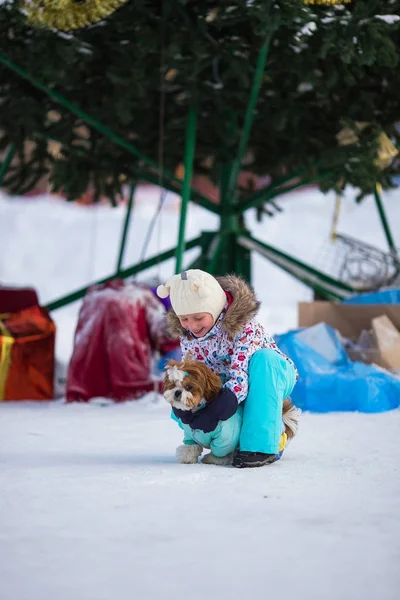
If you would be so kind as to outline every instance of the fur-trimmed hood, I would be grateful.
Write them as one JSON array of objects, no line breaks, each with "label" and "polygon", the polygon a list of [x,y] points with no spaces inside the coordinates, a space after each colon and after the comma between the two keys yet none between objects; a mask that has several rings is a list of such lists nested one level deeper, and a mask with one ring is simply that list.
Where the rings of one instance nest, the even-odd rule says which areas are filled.
[{"label": "fur-trimmed hood", "polygon": [[[231,339],[242,330],[244,324],[254,318],[260,307],[260,303],[257,299],[254,291],[250,285],[241,277],[236,275],[229,275],[221,277],[215,277],[223,289],[231,294],[233,300],[226,310],[224,308],[221,324],[222,328]],[[169,332],[172,337],[191,337],[187,331],[180,323],[179,319],[172,309],[168,313],[167,323]]]}]

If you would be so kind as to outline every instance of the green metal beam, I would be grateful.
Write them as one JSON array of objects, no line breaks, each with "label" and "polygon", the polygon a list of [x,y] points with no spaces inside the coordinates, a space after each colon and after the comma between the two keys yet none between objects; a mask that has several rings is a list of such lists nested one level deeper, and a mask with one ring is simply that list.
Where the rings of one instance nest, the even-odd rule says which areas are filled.
[{"label": "green metal beam", "polygon": [[[296,188],[286,185],[295,179],[301,179],[302,183],[299,185],[305,185],[316,182],[333,174],[332,169],[341,164],[350,151],[346,146],[338,150],[340,151],[335,150],[335,155],[330,158],[330,153],[328,153],[321,159],[307,166],[304,166],[289,174],[274,180],[271,184],[253,194],[244,201],[240,203],[240,211],[244,211],[249,208],[256,207],[264,202],[268,202],[278,196]],[[310,169],[314,174],[318,173],[320,175],[310,176]],[[329,167],[330,171],[325,170]]]},{"label": "green metal beam", "polygon": [[394,241],[386,214],[384,208],[380,191],[380,186],[377,184],[374,191],[374,196],[383,228],[384,228],[385,235],[392,255],[397,256],[397,250]]},{"label": "green metal beam", "polygon": [[[175,247],[168,250],[128,268],[120,271],[118,277],[124,279],[147,269],[166,260],[175,257],[176,249]],[[94,285],[101,285],[117,277],[115,273],[93,283],[88,286],[79,289],[74,292],[51,302],[46,305],[47,310],[52,311],[62,307],[78,300],[84,296],[89,288]],[[186,249],[188,250],[200,245],[201,237],[198,237],[186,243]]]},{"label": "green metal beam", "polygon": [[305,174],[305,169],[303,168],[287,176],[279,178],[260,190],[259,190],[253,194],[240,204],[241,208],[245,207],[244,209],[255,207],[259,206],[259,202],[266,198],[269,200],[271,193],[277,190],[282,188],[282,191],[284,191],[285,187],[283,187],[291,181],[300,177]]},{"label": "green metal beam", "polygon": [[[316,183],[332,175],[332,172],[325,172],[314,175],[288,186],[283,187],[277,184],[272,184],[260,191],[247,201],[240,204],[234,208],[235,214],[240,214],[251,208],[255,208],[276,198],[281,195],[285,194],[304,186]],[[289,178],[293,180],[293,177]]]},{"label": "green metal beam", "polygon": [[328,298],[334,300],[341,300],[361,291],[349,285],[339,281],[306,264],[290,255],[280,251],[275,248],[255,239],[250,234],[244,233],[238,237],[238,243],[249,250],[257,252],[306,285],[314,289]]},{"label": "green metal beam", "polygon": [[50,97],[55,101],[88,124],[94,129],[118,145],[126,150],[137,158],[153,168],[158,169],[156,162],[142,154],[136,147],[126,140],[122,138],[117,134],[71,102],[58,92],[50,88],[35,78],[8,58],[4,53],[0,52],[0,60],[3,64],[16,73],[22,78],[28,81],[35,87]]},{"label": "green metal beam", "polygon": [[175,273],[180,273],[182,269],[183,254],[185,249],[185,232],[188,202],[190,198],[191,182],[192,178],[196,139],[197,119],[197,109],[192,103],[189,108],[187,121],[185,142],[184,163],[184,181],[182,189],[182,196],[179,227],[178,238],[178,242],[176,254],[176,260]]},{"label": "green metal beam", "polygon": [[[0,61],[11,70],[40,90],[62,106],[91,126],[94,129],[144,163],[158,172],[160,166],[150,158],[144,155],[132,144],[117,134],[109,128],[71,102],[61,94],[42,83],[32,76],[26,71],[9,59],[4,53],[0,52]],[[164,169],[164,176],[181,187],[183,183],[182,180],[176,177],[168,171]],[[197,197],[202,196],[197,193]],[[207,198],[203,198],[209,203]]]},{"label": "green metal beam", "polygon": [[256,106],[263,78],[265,66],[269,50],[274,27],[272,26],[260,50],[256,66],[252,87],[245,115],[243,130],[240,141],[237,156],[232,169],[229,184],[229,192],[232,199],[235,199],[237,192],[237,183],[242,164],[246,151],[254,118]]},{"label": "green metal beam", "polygon": [[[141,170],[138,173],[138,177],[143,180],[153,184],[158,185],[161,183],[162,187],[173,193],[180,194],[182,186],[177,184],[175,180],[173,181],[168,178],[164,175],[157,176],[145,171]],[[190,200],[198,205],[215,214],[220,214],[219,206],[211,201],[205,196],[196,190],[191,189],[191,196]]]},{"label": "green metal beam", "polygon": [[[173,182],[165,175],[165,173],[158,175],[139,169],[134,169],[135,178],[157,185],[161,183],[162,187],[166,189],[172,193],[179,194],[182,184],[181,180],[177,179]],[[205,196],[196,190],[192,189],[190,201],[191,201],[216,214],[219,214],[219,206],[211,201]],[[68,150],[75,154],[91,158],[90,154],[84,148],[77,146],[69,146]],[[50,133],[37,131],[34,135],[63,144],[62,140]],[[110,165],[109,161],[100,164]],[[77,139],[83,139],[78,136]]]},{"label": "green metal beam", "polygon": [[210,245],[208,252],[206,256],[207,262],[205,270],[211,274],[215,274],[217,270],[217,263],[220,256],[220,251],[222,243],[223,238],[223,234],[219,233],[214,238]]},{"label": "green metal beam", "polygon": [[203,265],[203,260],[202,253],[201,253],[187,266],[185,266],[185,270],[194,269],[201,269]]},{"label": "green metal beam", "polygon": [[12,161],[16,151],[16,149],[15,145],[11,144],[9,148],[6,156],[0,167],[0,186],[2,183],[3,179],[7,172],[10,164]]},{"label": "green metal beam", "polygon": [[117,276],[120,276],[124,255],[127,236],[128,231],[130,222],[131,213],[133,205],[133,202],[136,184],[132,182],[130,192],[124,224],[121,239],[120,248],[117,262],[116,273]]}]

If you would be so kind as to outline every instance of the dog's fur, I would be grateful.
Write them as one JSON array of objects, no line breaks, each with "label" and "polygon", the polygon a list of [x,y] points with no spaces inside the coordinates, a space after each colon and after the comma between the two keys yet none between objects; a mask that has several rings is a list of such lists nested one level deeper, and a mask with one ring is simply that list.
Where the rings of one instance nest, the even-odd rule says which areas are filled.
[{"label": "dog's fur", "polygon": [[167,365],[164,380],[164,398],[173,406],[182,410],[194,410],[199,407],[205,402],[208,403],[215,399],[221,387],[221,378],[210,370],[206,365],[199,361],[195,361],[190,358],[186,357],[183,361],[170,360]]},{"label": "dog's fur", "polygon": [[[206,403],[210,402],[215,399],[221,387],[221,378],[210,370],[204,363],[194,360],[190,357],[185,357],[182,361],[170,360],[166,367],[166,374],[164,378],[164,397],[172,406],[182,410],[197,410]],[[282,418],[285,426],[288,442],[297,434],[300,412],[292,403],[288,397],[283,403]],[[203,449],[201,445],[182,445],[177,448],[176,455],[179,462],[187,464],[197,463]],[[211,452],[203,457],[202,462],[208,464],[226,465],[232,463],[233,454],[223,457],[215,457]]]}]

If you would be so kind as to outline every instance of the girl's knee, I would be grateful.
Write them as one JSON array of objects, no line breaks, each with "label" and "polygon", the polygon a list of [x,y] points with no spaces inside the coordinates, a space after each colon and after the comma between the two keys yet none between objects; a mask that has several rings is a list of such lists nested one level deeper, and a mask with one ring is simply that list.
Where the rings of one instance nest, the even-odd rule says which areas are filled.
[{"label": "girl's knee", "polygon": [[274,349],[261,349],[255,352],[250,362],[250,376],[252,380],[258,380],[259,378],[267,380],[269,385],[273,382],[278,386],[283,388],[284,394],[288,395],[292,392],[296,379],[296,371],[293,363]]},{"label": "girl's knee", "polygon": [[251,359],[251,364],[258,365],[265,365],[271,367],[280,367],[284,363],[288,361],[285,358],[275,350],[271,348],[257,350],[254,354]]}]

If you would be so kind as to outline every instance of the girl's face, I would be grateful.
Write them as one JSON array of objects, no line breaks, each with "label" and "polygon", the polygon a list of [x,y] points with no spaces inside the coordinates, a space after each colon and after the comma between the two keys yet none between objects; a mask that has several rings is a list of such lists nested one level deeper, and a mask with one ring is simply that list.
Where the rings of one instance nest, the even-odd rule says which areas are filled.
[{"label": "girl's face", "polygon": [[195,313],[193,314],[185,315],[181,315],[178,317],[181,324],[185,329],[189,330],[196,337],[201,337],[205,335],[210,331],[214,324],[213,316],[209,313]]}]

